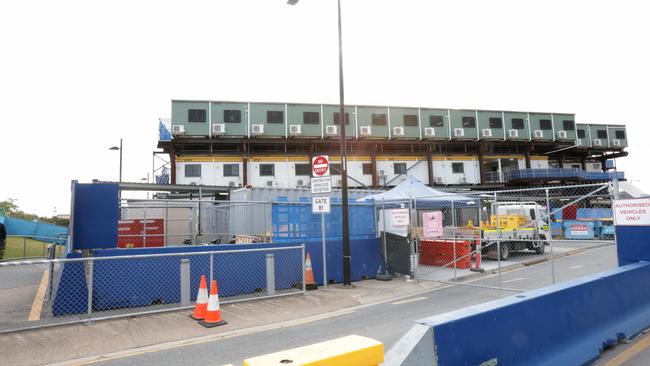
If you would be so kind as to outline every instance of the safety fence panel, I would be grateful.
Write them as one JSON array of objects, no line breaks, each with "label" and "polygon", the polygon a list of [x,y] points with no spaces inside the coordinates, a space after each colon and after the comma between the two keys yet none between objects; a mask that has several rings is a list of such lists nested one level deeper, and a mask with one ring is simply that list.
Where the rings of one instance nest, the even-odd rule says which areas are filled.
[{"label": "safety fence panel", "polygon": [[8,262],[0,263],[0,278],[4,278],[0,286],[0,332],[12,331],[61,324],[99,320],[182,309],[192,309],[196,300],[201,277],[205,275],[207,280],[217,279],[220,302],[224,304],[234,302],[305,293],[305,249],[303,245],[284,247],[209,251],[115,256],[99,256],[82,258],[79,253],[70,253],[66,259]]},{"label": "safety fence panel", "polygon": [[40,258],[57,258],[65,256],[66,250],[65,244],[59,244],[67,242],[68,234],[51,237],[15,235],[8,235],[4,247],[0,247],[0,262],[12,260]]}]

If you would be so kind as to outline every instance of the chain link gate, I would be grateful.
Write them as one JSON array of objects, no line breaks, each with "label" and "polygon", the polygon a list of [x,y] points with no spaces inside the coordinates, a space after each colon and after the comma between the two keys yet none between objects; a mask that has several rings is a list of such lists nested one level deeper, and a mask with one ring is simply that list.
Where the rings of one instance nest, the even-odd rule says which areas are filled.
[{"label": "chain link gate", "polygon": [[[409,234],[417,244],[412,267],[416,279],[420,281],[432,281],[516,291],[527,290],[526,286],[518,284],[525,278],[514,275],[513,269],[528,267],[535,272],[535,287],[548,285],[575,277],[573,273],[568,273],[566,268],[557,266],[561,258],[595,248],[610,247],[607,255],[613,255],[615,240],[611,206],[614,192],[614,183],[607,183],[465,193],[461,195],[437,196],[438,205],[425,204],[417,208],[417,202],[427,202],[422,196],[412,202],[410,211],[413,218]],[[477,272],[488,275],[477,276]]]}]

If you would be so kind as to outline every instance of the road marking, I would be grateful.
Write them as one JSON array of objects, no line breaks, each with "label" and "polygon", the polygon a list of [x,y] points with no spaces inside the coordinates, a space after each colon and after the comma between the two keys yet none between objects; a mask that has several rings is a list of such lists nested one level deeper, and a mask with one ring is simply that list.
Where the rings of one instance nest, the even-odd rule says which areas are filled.
[{"label": "road marking", "polygon": [[604,366],[619,366],[623,364],[630,359],[650,346],[650,334],[647,334],[638,342],[633,345],[604,364]]},{"label": "road marking", "polygon": [[36,321],[40,320],[42,307],[49,280],[48,279],[49,270],[46,269],[43,273],[43,275],[32,305],[30,313],[28,317],[28,321]]},{"label": "road marking", "polygon": [[516,278],[508,280],[503,281],[503,283],[509,283],[518,281],[526,279],[523,277],[519,277],[517,278]]},{"label": "road marking", "polygon": [[399,301],[391,303],[391,304],[396,305],[397,305],[414,302],[428,299],[428,297],[420,297],[412,299],[411,299]]},{"label": "road marking", "polygon": [[577,265],[569,267],[571,270],[577,269],[585,266],[583,265]]}]

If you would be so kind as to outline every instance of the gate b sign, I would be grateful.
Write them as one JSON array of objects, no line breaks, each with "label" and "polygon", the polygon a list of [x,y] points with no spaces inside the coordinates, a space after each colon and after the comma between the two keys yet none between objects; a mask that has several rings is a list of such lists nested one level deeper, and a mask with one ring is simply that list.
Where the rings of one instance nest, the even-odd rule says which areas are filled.
[{"label": "gate b sign", "polygon": [[312,177],[326,177],[330,176],[330,170],[329,157],[325,155],[321,155],[312,158]]}]

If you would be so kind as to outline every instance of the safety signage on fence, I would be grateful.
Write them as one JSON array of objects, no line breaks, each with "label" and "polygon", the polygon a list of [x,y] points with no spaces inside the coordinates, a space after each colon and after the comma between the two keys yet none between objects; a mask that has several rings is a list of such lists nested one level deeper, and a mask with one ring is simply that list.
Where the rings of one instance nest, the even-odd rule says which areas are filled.
[{"label": "safety signage on fence", "polygon": [[392,226],[395,227],[407,227],[409,224],[409,209],[392,209],[390,211]]},{"label": "safety signage on fence", "polygon": [[432,211],[428,212],[424,212],[422,217],[423,223],[423,237],[439,237],[443,235],[443,218],[442,211]]},{"label": "safety signage on fence", "polygon": [[312,159],[312,167],[311,190],[312,194],[330,193],[332,189],[332,185],[331,181],[330,170],[329,157],[325,155],[320,155],[322,156],[317,156]]},{"label": "safety signage on fence", "polygon": [[316,214],[320,213],[321,214],[330,213],[330,197],[312,197],[312,213]]},{"label": "safety signage on fence", "polygon": [[569,228],[569,231],[572,236],[588,236],[589,232],[588,230],[588,226],[585,224],[571,224]]},{"label": "safety signage on fence", "polygon": [[614,224],[620,226],[650,226],[650,198],[640,198],[638,199],[628,199],[614,200],[613,208],[614,214]]}]

